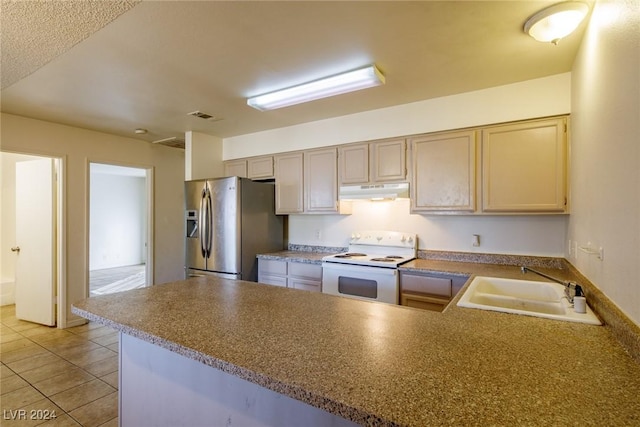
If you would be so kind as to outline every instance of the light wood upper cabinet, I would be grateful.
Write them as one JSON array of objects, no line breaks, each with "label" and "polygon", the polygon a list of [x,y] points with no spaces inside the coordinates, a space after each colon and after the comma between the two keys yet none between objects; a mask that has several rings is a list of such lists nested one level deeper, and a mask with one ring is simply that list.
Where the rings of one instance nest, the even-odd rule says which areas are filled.
[{"label": "light wood upper cabinet", "polygon": [[275,164],[275,180],[276,214],[300,214],[304,213],[315,214],[332,213],[347,214],[351,213],[349,203],[338,203],[337,166],[337,147],[284,154],[274,156]]},{"label": "light wood upper cabinet", "polygon": [[247,174],[248,178],[255,179],[267,179],[274,178],[274,161],[273,156],[260,156],[262,157],[249,158],[247,161]]},{"label": "light wood upper cabinet", "polygon": [[339,176],[341,185],[365,184],[406,181],[406,139],[391,140],[357,144],[352,144],[339,147]]},{"label": "light wood upper cabinet", "polygon": [[224,176],[232,176],[247,177],[247,159],[241,159],[239,160],[232,160],[224,162]]},{"label": "light wood upper cabinet", "polygon": [[386,182],[401,181],[406,179],[406,142],[403,138],[398,140],[374,142],[370,144],[370,180],[373,182]]},{"label": "light wood upper cabinet", "polygon": [[[350,214],[350,203],[337,201],[339,185],[362,185],[411,180],[411,212],[422,214],[512,215],[523,214],[565,214],[569,212],[568,199],[567,125],[569,116],[563,116],[414,136],[409,139],[401,138],[351,144],[235,160],[225,162],[225,174],[261,179],[270,178],[272,173],[276,181],[276,214],[323,213]],[[412,168],[407,174],[407,161]]]},{"label": "light wood upper cabinet", "polygon": [[296,153],[290,153],[274,156],[275,168],[275,196],[276,214],[281,214],[302,213],[304,210],[303,195],[304,186],[303,167],[303,155],[300,151]]},{"label": "light wood upper cabinet", "polygon": [[451,211],[472,212],[476,210],[476,137],[477,131],[452,132],[418,137],[411,139],[412,149],[412,168],[411,205],[412,212]]},{"label": "light wood upper cabinet", "polygon": [[328,148],[330,149],[313,150],[304,152],[304,194],[305,198],[304,211],[311,213],[321,213],[338,212],[337,157],[337,148]]},{"label": "light wood upper cabinet", "polygon": [[561,213],[567,212],[567,145],[566,118],[552,118],[554,119],[536,120],[486,128],[482,130],[482,158],[483,212],[538,212]]},{"label": "light wood upper cabinet", "polygon": [[368,142],[363,144],[356,144],[343,146],[339,147],[340,177],[341,184],[367,184],[369,181],[369,146]]},{"label": "light wood upper cabinet", "polygon": [[264,156],[224,161],[224,172],[225,176],[238,176],[253,179],[267,179],[274,178],[274,161],[273,156],[269,155],[270,156]]}]

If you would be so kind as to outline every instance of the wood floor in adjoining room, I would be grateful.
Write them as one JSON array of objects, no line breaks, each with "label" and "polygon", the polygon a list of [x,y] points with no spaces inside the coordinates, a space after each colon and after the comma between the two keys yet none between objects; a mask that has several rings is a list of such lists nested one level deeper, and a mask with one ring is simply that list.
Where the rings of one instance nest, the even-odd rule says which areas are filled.
[{"label": "wood floor in adjoining room", "polygon": [[89,272],[90,276],[90,296],[99,295],[110,293],[120,292],[145,286],[145,264],[134,265],[110,268],[106,269],[92,270]]},{"label": "wood floor in adjoining room", "polygon": [[62,330],[20,320],[15,317],[15,306],[0,306],[1,321],[0,332],[0,403],[2,414],[0,426],[62,426],[107,427],[118,426],[118,333],[113,329],[93,323]]}]

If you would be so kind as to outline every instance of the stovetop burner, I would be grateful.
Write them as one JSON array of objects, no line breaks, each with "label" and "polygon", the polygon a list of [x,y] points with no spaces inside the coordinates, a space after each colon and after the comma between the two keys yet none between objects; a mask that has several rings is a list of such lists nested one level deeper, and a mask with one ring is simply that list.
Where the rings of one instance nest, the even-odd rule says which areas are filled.
[{"label": "stovetop burner", "polygon": [[335,258],[344,258],[361,257],[366,256],[366,254],[362,253],[347,253],[343,254],[335,255]]},{"label": "stovetop burner", "polygon": [[415,258],[416,254],[417,236],[414,234],[377,230],[379,231],[365,231],[352,234],[349,246],[346,252],[334,255],[323,257],[323,262],[349,264],[365,266],[388,268],[395,268],[404,263]]}]

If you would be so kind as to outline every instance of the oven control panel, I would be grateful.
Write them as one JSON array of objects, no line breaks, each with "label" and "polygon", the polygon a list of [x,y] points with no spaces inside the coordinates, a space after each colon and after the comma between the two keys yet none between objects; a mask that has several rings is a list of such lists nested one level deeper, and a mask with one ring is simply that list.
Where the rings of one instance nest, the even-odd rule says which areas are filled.
[{"label": "oven control panel", "polygon": [[396,247],[415,248],[417,245],[417,237],[415,234],[390,231],[377,231],[361,231],[352,233],[350,239],[350,245],[357,245],[384,246],[391,247]]}]

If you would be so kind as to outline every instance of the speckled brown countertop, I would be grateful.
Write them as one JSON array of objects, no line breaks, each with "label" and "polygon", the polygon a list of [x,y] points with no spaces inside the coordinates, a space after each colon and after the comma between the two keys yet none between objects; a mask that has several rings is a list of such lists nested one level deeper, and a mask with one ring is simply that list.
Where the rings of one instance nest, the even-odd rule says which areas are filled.
[{"label": "speckled brown countertop", "polygon": [[[452,304],[442,313],[361,301],[323,294],[212,277],[202,277],[117,294],[94,297],[74,304],[73,312],[289,396],[365,425],[397,425],[420,426],[449,425],[640,425],[640,365],[629,356],[607,328],[458,307]],[[518,267],[492,266],[481,272],[520,277]],[[416,259],[404,268],[446,268],[454,266]]]}]

